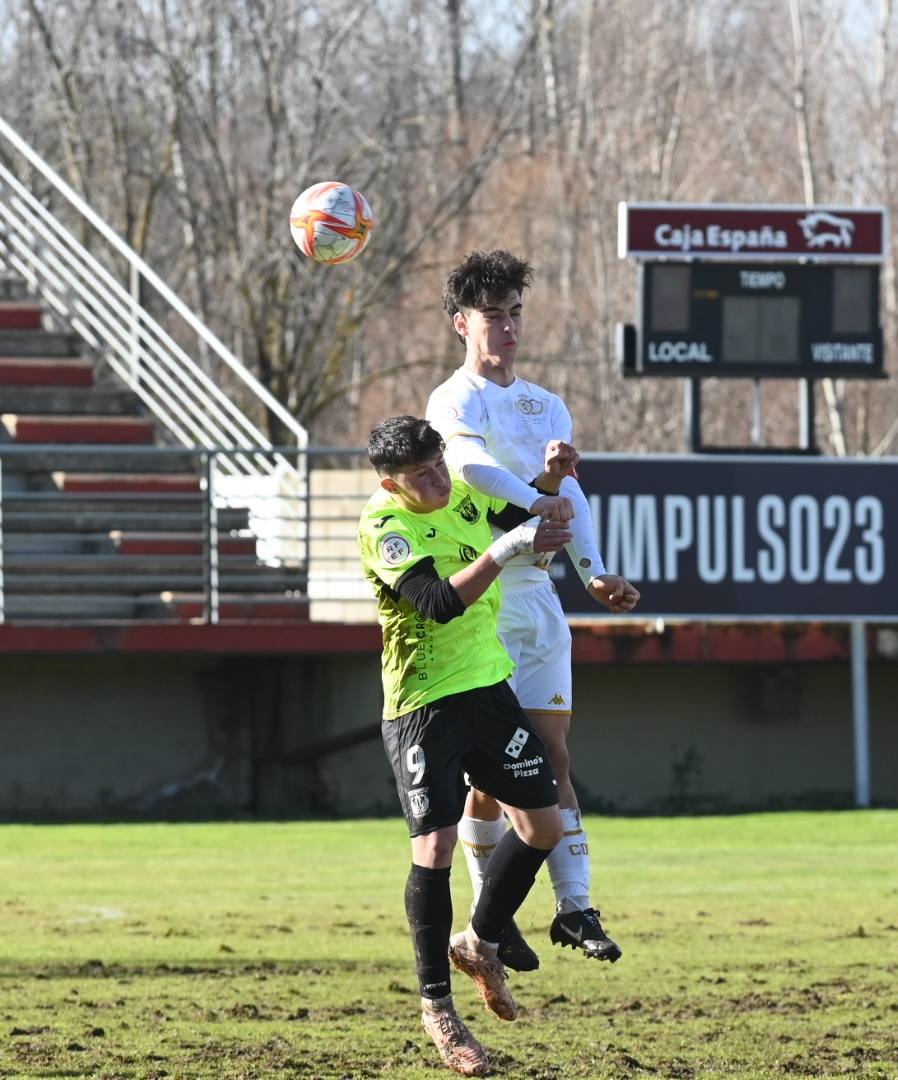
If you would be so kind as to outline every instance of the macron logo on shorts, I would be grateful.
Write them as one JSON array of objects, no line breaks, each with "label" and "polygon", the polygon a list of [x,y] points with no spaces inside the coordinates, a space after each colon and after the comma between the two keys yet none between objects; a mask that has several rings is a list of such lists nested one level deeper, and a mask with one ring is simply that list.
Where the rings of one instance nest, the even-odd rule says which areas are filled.
[{"label": "macron logo on shorts", "polygon": [[514,759],[519,758],[529,737],[529,732],[523,728],[519,727],[514,734],[505,749],[505,754]]}]

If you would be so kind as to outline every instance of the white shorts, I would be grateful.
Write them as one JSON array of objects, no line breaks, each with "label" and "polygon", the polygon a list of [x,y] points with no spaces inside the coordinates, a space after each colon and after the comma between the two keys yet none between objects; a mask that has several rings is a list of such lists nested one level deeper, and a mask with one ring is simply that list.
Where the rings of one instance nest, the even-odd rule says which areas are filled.
[{"label": "white shorts", "polygon": [[504,590],[498,621],[498,634],[516,667],[509,681],[523,709],[570,713],[572,705],[571,634],[554,586],[547,576],[545,584],[519,590]]}]

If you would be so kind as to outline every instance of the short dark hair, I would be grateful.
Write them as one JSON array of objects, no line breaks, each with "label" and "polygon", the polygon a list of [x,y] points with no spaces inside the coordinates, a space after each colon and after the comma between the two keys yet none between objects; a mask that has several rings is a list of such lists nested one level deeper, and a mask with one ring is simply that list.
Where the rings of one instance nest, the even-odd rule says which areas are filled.
[{"label": "short dark hair", "polygon": [[417,465],[437,455],[446,448],[440,435],[427,420],[408,415],[401,415],[386,419],[371,431],[367,449],[369,460],[379,476],[389,476],[407,466]]},{"label": "short dark hair", "polygon": [[456,312],[463,310],[483,310],[493,302],[504,299],[512,290],[520,293],[532,283],[533,269],[527,262],[502,249],[494,249],[489,251],[477,250],[469,253],[461,263],[452,270],[447,279],[442,295],[443,305],[451,320]]}]

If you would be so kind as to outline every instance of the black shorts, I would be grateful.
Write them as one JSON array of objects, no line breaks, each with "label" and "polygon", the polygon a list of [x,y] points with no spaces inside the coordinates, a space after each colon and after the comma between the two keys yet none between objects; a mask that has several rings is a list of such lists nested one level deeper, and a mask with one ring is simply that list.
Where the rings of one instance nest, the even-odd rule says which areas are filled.
[{"label": "black shorts", "polygon": [[462,815],[466,793],[465,773],[473,786],[511,807],[535,809],[554,805],[558,800],[557,784],[543,744],[506,681],[444,697],[396,719],[382,722],[384,745],[395,776],[397,790],[412,838],[457,823]]}]

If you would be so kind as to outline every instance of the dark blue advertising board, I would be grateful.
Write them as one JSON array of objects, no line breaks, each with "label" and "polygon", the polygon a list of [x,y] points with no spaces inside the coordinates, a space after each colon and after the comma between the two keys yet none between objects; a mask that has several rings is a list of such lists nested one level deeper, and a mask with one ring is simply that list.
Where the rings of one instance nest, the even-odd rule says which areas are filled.
[{"label": "dark blue advertising board", "polygon": [[[638,587],[643,597],[635,613],[643,617],[744,618],[898,621],[898,459],[851,459],[751,456],[584,455],[577,473],[588,497],[601,553],[609,571],[620,573]],[[587,595],[564,553],[553,562],[552,574],[567,614],[573,618],[608,614]]]}]

